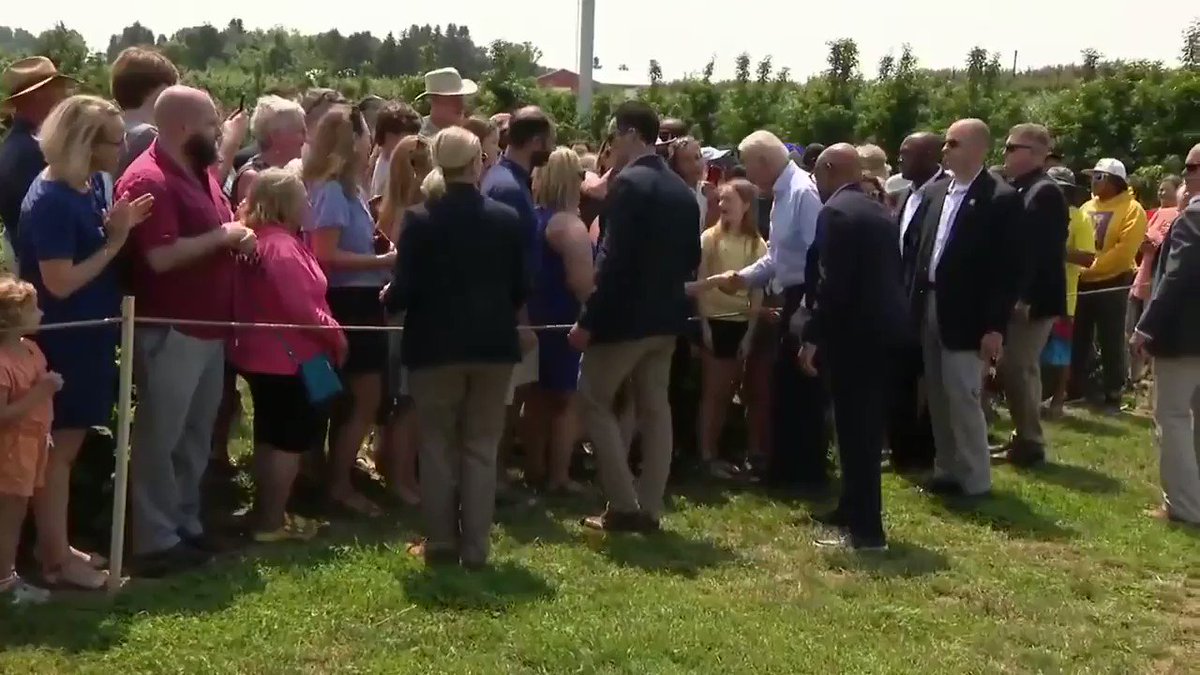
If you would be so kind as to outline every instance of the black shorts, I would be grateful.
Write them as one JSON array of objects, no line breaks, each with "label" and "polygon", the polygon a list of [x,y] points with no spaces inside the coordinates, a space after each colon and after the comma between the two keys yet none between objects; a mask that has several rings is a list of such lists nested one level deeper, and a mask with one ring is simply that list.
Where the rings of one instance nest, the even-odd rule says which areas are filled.
[{"label": "black shorts", "polygon": [[[362,287],[330,287],[327,292],[327,298],[333,317],[343,326],[363,325],[374,326],[386,326],[384,310],[379,300],[380,288]],[[340,372],[348,375],[382,373],[387,365],[388,356],[387,333],[380,331],[359,331],[347,330],[348,356]]]},{"label": "black shorts", "polygon": [[712,351],[715,358],[724,360],[737,358],[739,346],[748,329],[748,321],[738,321],[707,319],[712,341]]},{"label": "black shorts", "polygon": [[241,373],[249,385],[253,406],[253,436],[255,445],[267,445],[289,452],[302,453],[322,446],[326,433],[328,418],[328,411],[309,402],[305,386],[299,375],[285,375],[254,373]]}]

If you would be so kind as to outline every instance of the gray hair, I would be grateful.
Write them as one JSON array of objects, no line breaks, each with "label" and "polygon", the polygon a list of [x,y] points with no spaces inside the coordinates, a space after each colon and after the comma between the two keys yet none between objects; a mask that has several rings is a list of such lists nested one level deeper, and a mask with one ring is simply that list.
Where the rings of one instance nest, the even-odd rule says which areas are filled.
[{"label": "gray hair", "polygon": [[257,102],[251,118],[251,126],[254,136],[258,141],[260,147],[266,147],[271,134],[284,126],[289,120],[299,127],[305,126],[305,113],[300,104],[294,101],[273,95],[268,95],[260,98]]},{"label": "gray hair", "polygon": [[774,134],[765,130],[759,130],[753,132],[743,139],[738,146],[739,154],[743,156],[752,155],[774,160],[774,164],[783,165],[789,161],[789,152],[785,144]]}]

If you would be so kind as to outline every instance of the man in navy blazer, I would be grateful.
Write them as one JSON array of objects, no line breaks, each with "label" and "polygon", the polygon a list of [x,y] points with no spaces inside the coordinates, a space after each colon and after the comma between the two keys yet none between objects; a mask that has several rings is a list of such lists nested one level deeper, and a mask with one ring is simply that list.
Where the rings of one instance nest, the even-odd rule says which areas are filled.
[{"label": "man in navy blazer", "polygon": [[[606,206],[607,224],[596,261],[596,286],[567,338],[572,346],[583,352],[579,388],[586,427],[595,446],[600,479],[609,503],[604,514],[584,520],[585,527],[615,531],[657,530],[663,510],[663,496],[671,465],[673,439],[668,387],[675,338],[685,330],[691,311],[684,284],[694,280],[700,259],[699,207],[692,189],[654,152],[660,124],[657,114],[643,102],[629,101],[615,111],[614,151],[630,159],[611,185]],[[618,388],[632,380],[642,441],[642,472],[635,485],[613,404]]]},{"label": "man in navy blazer", "polygon": [[827,377],[832,395],[840,461],[843,476],[841,497],[834,512],[818,519],[840,531],[834,536],[816,540],[820,546],[848,546],[860,551],[887,549],[882,520],[880,459],[888,425],[889,400],[893,394],[892,371],[897,353],[914,339],[904,287],[897,227],[884,206],[861,192],[861,171],[857,153],[853,145],[842,143],[830,147],[819,156],[814,174],[824,205],[818,219],[815,292],[811,296],[812,313],[804,328],[800,361],[807,374],[815,375],[819,369]]},{"label": "man in navy blazer", "polygon": [[914,283],[914,311],[922,320],[923,359],[936,447],[933,481],[928,489],[939,495],[981,497],[991,492],[991,482],[987,424],[980,404],[984,370],[1002,356],[1004,335],[1020,293],[1018,220],[1021,210],[1020,197],[1012,187],[986,169],[985,160],[992,144],[988,125],[974,118],[956,121],[947,132],[943,150],[944,165],[953,175],[925,188],[927,208],[923,209]]}]

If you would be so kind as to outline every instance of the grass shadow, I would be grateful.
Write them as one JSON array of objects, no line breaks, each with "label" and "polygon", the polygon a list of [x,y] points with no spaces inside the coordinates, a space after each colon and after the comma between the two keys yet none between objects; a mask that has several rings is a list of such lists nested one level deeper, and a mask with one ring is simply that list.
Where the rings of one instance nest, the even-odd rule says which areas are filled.
[{"label": "grass shadow", "polygon": [[421,567],[403,575],[401,581],[406,595],[414,604],[428,609],[504,611],[519,604],[549,599],[556,595],[556,589],[544,579],[524,567],[511,562],[503,562],[478,571],[469,571],[457,566],[435,567]]},{"label": "grass shadow", "polygon": [[1070,540],[1079,534],[1076,530],[1062,525],[1057,521],[1032,509],[1029,504],[1013,493],[994,489],[989,497],[980,499],[968,498],[940,498],[948,512],[960,518],[1015,536],[1048,541]]},{"label": "grass shadow", "polygon": [[675,532],[665,530],[645,536],[609,533],[585,530],[583,535],[584,543],[618,565],[637,568],[648,572],[675,575],[693,579],[704,569],[716,567],[737,559],[736,554],[731,550],[707,539],[692,539]]},{"label": "grass shadow", "polygon": [[950,569],[950,560],[943,554],[912,543],[891,541],[888,551],[880,553],[857,553],[850,551],[840,551],[827,556],[827,563],[830,569],[861,572],[875,578],[893,578],[910,579],[938,573]]},{"label": "grass shadow", "polygon": [[1059,425],[1074,432],[1089,435],[1094,435],[1110,437],[1121,437],[1128,434],[1128,429],[1125,423],[1136,419],[1136,417],[1116,414],[1106,419],[1090,412],[1085,415],[1071,414],[1065,415],[1055,422]]},{"label": "grass shadow", "polygon": [[1090,494],[1102,494],[1109,495],[1119,493],[1123,488],[1123,483],[1109,475],[1084,466],[1049,462],[1029,468],[1014,468],[1018,473],[1030,476],[1038,480],[1079,492]]}]

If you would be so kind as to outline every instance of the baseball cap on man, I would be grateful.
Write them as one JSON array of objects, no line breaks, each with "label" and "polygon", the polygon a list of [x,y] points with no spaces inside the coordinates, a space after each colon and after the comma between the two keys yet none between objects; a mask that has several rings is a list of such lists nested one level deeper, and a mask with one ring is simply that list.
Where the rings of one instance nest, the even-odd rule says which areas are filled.
[{"label": "baseball cap on man", "polygon": [[1077,187],[1076,180],[1074,174],[1069,168],[1062,166],[1058,166],[1047,169],[1047,175],[1057,184],[1064,187]]},{"label": "baseball cap on man", "polygon": [[1118,160],[1111,158],[1105,158],[1099,160],[1093,169],[1084,171],[1085,174],[1101,173],[1110,175],[1119,178],[1124,181],[1128,180],[1127,172],[1123,163]]}]

